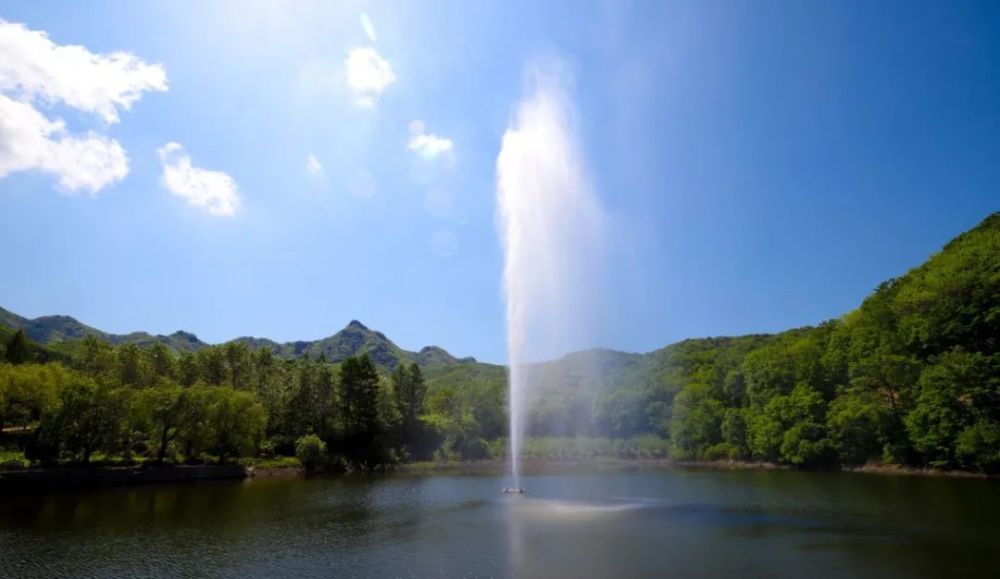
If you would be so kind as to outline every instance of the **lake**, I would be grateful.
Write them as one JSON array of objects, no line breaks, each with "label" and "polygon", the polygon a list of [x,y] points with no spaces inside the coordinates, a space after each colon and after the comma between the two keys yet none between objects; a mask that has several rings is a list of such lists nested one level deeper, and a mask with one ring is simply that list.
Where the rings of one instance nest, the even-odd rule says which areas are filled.
[{"label": "lake", "polygon": [[378,477],[267,479],[110,488],[0,496],[0,577],[84,577],[176,576],[193,577],[675,577],[724,576],[842,577],[846,576],[977,577],[1000,574],[1000,485],[997,481],[833,473],[664,469],[534,474],[524,478],[525,496],[501,495],[505,478],[491,475],[400,474]]}]

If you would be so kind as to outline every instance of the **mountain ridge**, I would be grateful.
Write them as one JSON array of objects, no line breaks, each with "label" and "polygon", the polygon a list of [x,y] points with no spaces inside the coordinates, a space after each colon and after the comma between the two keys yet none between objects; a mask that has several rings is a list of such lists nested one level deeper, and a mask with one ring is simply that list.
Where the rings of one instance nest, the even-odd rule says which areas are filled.
[{"label": "mountain ridge", "polygon": [[[391,370],[401,363],[415,363],[424,367],[478,362],[473,356],[458,358],[439,346],[431,345],[425,346],[418,351],[408,351],[398,346],[383,333],[370,328],[353,318],[343,329],[331,335],[315,340],[301,340],[282,342],[263,337],[241,336],[221,343],[243,343],[254,349],[268,348],[277,356],[290,359],[305,355],[316,357],[322,356],[332,362],[339,362],[351,356],[367,353],[380,368]],[[70,343],[91,336],[115,345],[132,344],[146,347],[160,342],[177,353],[195,352],[213,345],[198,338],[195,334],[182,330],[166,335],[137,331],[126,334],[114,334],[97,329],[67,315],[49,315],[27,318],[0,306],[0,325],[23,330],[29,339],[46,346]]]}]

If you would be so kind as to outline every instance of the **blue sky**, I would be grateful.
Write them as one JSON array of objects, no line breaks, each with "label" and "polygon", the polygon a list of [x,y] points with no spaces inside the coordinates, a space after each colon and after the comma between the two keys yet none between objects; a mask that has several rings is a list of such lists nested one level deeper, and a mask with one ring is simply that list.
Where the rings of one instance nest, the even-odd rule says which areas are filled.
[{"label": "blue sky", "polygon": [[[904,272],[1000,206],[1000,8],[995,3],[853,2],[405,2],[6,2],[0,3],[6,54],[68,68],[31,86],[0,65],[0,215],[0,245],[5,248],[0,305],[28,317],[63,312],[109,332],[192,330],[213,343],[246,334],[287,340],[326,337],[356,318],[411,349],[435,343],[454,353],[497,362],[505,360],[500,250],[495,217],[495,165],[500,142],[521,93],[525,65],[541,55],[562,60],[571,76],[586,173],[610,221],[606,300],[595,316],[600,331],[576,345],[647,351],[687,337],[776,331],[836,317],[855,307],[880,281]],[[86,74],[59,48],[78,44],[99,58],[123,50],[138,60],[125,76]],[[30,151],[14,128],[58,120],[66,124]],[[71,156],[92,145],[113,161],[92,166]],[[26,31],[45,31],[52,46],[40,46]]]}]

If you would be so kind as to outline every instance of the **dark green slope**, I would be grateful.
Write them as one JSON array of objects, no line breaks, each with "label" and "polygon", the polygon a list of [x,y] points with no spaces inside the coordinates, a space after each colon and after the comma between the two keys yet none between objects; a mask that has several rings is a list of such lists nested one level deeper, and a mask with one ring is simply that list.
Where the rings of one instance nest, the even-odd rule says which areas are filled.
[{"label": "dark green slope", "polygon": [[161,342],[177,352],[194,352],[208,345],[190,333],[179,331],[167,336],[161,335],[152,335],[145,332],[135,332],[123,335],[107,333],[82,323],[74,318],[66,315],[57,315],[43,316],[33,319],[25,318],[0,307],[0,325],[23,330],[30,339],[40,344],[50,346],[60,345],[60,349],[72,351],[76,348],[74,343],[90,335],[115,345],[132,344],[147,346]]},{"label": "dark green slope", "polygon": [[345,328],[331,336],[313,341],[300,341],[285,343],[279,343],[264,338],[242,337],[233,341],[244,343],[253,348],[269,348],[275,355],[285,358],[293,358],[305,355],[315,358],[321,356],[334,363],[338,363],[352,356],[366,354],[370,356],[380,370],[391,370],[401,363],[409,363],[417,361],[418,355],[400,348],[383,334],[372,330],[356,320],[352,320]]},{"label": "dark green slope", "polygon": [[[401,363],[417,363],[424,367],[448,366],[459,364],[476,363],[473,358],[458,359],[440,347],[428,346],[417,352],[406,351],[398,346],[382,333],[368,328],[354,319],[345,328],[333,335],[318,340],[281,343],[265,338],[241,337],[232,341],[246,344],[252,349],[267,348],[279,357],[291,359],[307,355],[314,358],[322,356],[332,362],[338,363],[349,357],[364,354],[369,355],[381,372],[389,372]],[[115,345],[132,344],[145,347],[160,343],[179,353],[195,352],[210,346],[191,333],[179,331],[169,335],[154,335],[144,332],[135,332],[127,334],[111,334],[86,325],[69,316],[59,315],[28,319],[0,307],[0,326],[16,329],[23,329],[28,337],[35,342],[68,354],[76,353],[84,337],[92,336]]]}]

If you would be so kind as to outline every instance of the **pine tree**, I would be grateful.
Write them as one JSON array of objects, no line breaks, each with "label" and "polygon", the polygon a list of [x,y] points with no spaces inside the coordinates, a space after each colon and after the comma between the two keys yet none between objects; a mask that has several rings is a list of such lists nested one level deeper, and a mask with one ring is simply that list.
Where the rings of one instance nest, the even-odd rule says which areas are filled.
[{"label": "pine tree", "polygon": [[6,346],[6,359],[9,363],[17,365],[31,361],[31,347],[22,329],[18,329],[9,340]]}]

